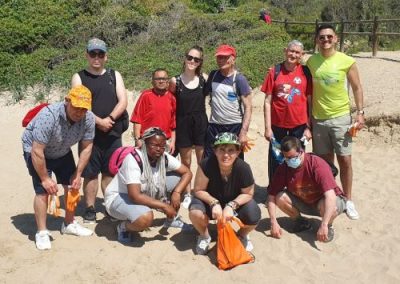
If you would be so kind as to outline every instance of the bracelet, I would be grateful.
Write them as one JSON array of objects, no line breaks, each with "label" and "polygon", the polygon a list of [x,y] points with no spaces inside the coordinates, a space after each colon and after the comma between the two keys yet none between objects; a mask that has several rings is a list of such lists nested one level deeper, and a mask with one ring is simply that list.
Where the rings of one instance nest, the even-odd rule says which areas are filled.
[{"label": "bracelet", "polygon": [[115,121],[114,117],[111,115],[111,114],[107,116],[113,121],[114,123]]},{"label": "bracelet", "polygon": [[211,209],[215,206],[215,205],[220,204],[219,200],[215,199],[209,204],[209,205]]},{"label": "bracelet", "polygon": [[234,210],[236,210],[239,206],[238,202],[237,202],[233,200],[233,201],[228,202],[227,205],[228,206],[232,208]]}]

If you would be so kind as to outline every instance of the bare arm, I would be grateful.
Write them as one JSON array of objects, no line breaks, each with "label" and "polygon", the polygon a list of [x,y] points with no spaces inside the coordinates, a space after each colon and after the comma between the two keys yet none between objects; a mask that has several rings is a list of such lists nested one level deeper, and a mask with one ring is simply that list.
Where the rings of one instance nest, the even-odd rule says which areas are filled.
[{"label": "bare arm", "polygon": [[175,94],[176,90],[176,79],[177,78],[173,77],[170,79],[169,86],[169,91],[174,94]]},{"label": "bare arm", "polygon": [[329,225],[331,219],[335,216],[336,212],[336,196],[335,191],[333,189],[326,191],[324,194],[324,215],[323,213],[321,224],[317,232],[317,239],[320,241],[327,241],[328,239],[328,223]]},{"label": "bare arm", "polygon": [[271,106],[272,96],[269,94],[265,96],[264,105],[264,113],[265,131],[264,136],[266,139],[266,140],[270,141],[273,135],[272,127],[271,122]]},{"label": "bare arm", "polygon": [[185,165],[181,164],[181,165],[175,172],[181,175],[181,179],[180,180],[172,192],[171,201],[172,206],[177,210],[179,210],[181,198],[181,194],[185,191],[185,189],[190,182],[192,177],[192,174],[190,170]]},{"label": "bare arm", "polygon": [[32,145],[32,149],[31,153],[32,163],[41,181],[42,185],[49,195],[50,194],[55,194],[58,190],[57,183],[53,180],[51,178],[48,174],[46,166],[46,162],[44,152],[46,145],[42,144],[39,143],[34,141]]},{"label": "bare arm", "polygon": [[118,71],[115,71],[116,81],[116,95],[117,93],[118,102],[110,114],[114,119],[115,120],[119,118],[127,108],[127,101],[128,103],[126,91],[123,79],[121,75]]},{"label": "bare arm", "polygon": [[172,154],[175,152],[176,135],[176,131],[174,130],[172,130],[171,133],[171,135],[169,143],[169,153]]},{"label": "bare arm", "polygon": [[281,229],[276,217],[276,207],[277,207],[276,203],[276,199],[274,195],[268,195],[267,206],[268,212],[270,217],[271,227],[271,235],[275,238],[280,238],[282,234],[282,229]]},{"label": "bare arm", "polygon": [[[139,139],[141,135],[140,136],[141,130],[141,124],[137,123],[132,123],[134,124],[133,127],[133,134],[135,141],[135,146],[139,148],[141,147],[143,142]],[[138,139],[140,140],[137,140]]]},{"label": "bare arm", "polygon": [[93,141],[91,140],[84,140],[80,142],[80,146],[81,150],[76,170],[74,174],[71,178],[71,188],[76,189],[80,189],[81,185],[81,176],[84,169],[88,163],[90,159],[91,154],[93,145]]},{"label": "bare arm", "polygon": [[[351,86],[353,93],[356,106],[357,110],[363,110],[364,105],[363,98],[363,91],[360,80],[359,75],[358,69],[356,65],[356,63],[354,63],[349,70],[347,74],[347,78]],[[357,112],[356,121],[357,122],[359,123],[358,128],[359,129],[363,128],[365,122],[364,115]]]},{"label": "bare arm", "polygon": [[242,125],[242,128],[239,135],[239,139],[242,144],[247,142],[248,141],[247,132],[248,132],[251,119],[252,111],[252,94],[251,91],[248,95],[240,97],[242,98],[242,100],[244,108],[244,113]]}]

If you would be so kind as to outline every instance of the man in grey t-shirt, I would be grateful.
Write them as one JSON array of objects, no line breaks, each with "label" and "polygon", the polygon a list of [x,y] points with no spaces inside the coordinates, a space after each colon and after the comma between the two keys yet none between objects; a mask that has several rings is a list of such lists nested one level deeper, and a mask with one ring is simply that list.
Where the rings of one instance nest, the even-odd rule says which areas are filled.
[{"label": "man in grey t-shirt", "polygon": [[[75,210],[81,184],[81,175],[84,168],[87,164],[91,154],[94,136],[95,124],[94,114],[90,112],[92,96],[90,90],[81,85],[71,89],[64,102],[52,104],[41,110],[26,127],[22,137],[22,141],[24,156],[29,173],[32,178],[33,186],[35,191],[34,204],[35,217],[38,230],[35,236],[36,247],[40,250],[51,249],[50,234],[46,226],[46,214],[49,195],[57,195],[58,188],[57,183],[62,184],[65,192],[64,196],[66,207],[65,219],[61,228],[61,233],[82,236],[92,235],[92,231],[79,225],[74,219]],[[70,147],[79,142],[82,149],[76,167]],[[52,171],[56,174],[57,182],[51,178]]]}]

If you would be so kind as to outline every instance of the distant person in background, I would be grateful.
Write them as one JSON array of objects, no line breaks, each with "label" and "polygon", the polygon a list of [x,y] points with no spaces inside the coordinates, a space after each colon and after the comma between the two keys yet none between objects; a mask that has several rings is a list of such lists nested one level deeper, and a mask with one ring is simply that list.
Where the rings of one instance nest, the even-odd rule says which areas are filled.
[{"label": "distant person in background", "polygon": [[[22,137],[22,142],[25,161],[35,190],[34,209],[37,231],[35,238],[36,247],[40,250],[51,249],[50,233],[47,229],[46,220],[47,214],[48,196],[57,194],[58,190],[57,184],[62,184],[64,191],[64,196],[66,207],[65,219],[61,227],[61,233],[79,236],[90,236],[94,232],[81,226],[74,218],[76,206],[68,207],[69,193],[73,191],[75,196],[79,196],[82,173],[90,158],[95,134],[95,116],[90,111],[92,97],[89,89],[81,85],[73,87],[65,98],[65,102],[52,104],[42,109],[27,126]],[[77,166],[76,167],[71,149],[78,142],[81,149]],[[57,182],[52,179],[52,171],[56,175]]]},{"label": "distant person in background", "polygon": [[260,10],[260,14],[259,19],[264,21],[267,24],[271,24],[272,22],[271,15],[270,17],[270,12],[268,11],[264,8]]},{"label": "distant person in background", "polygon": [[91,92],[93,97],[92,102],[92,110],[95,116],[96,122],[96,130],[92,154],[89,162],[83,173],[84,180],[83,187],[86,208],[83,217],[85,223],[96,223],[96,215],[95,202],[99,185],[98,176],[101,172],[101,181],[100,185],[104,196],[105,189],[112,178],[109,172],[108,167],[110,157],[114,150],[122,146],[121,134],[129,127],[129,117],[126,111],[127,103],[127,98],[126,91],[121,74],[117,71],[110,69],[106,69],[105,65],[108,59],[107,54],[107,47],[105,42],[97,38],[93,38],[88,41],[86,49],[86,57],[88,64],[87,68],[73,75],[71,85],[76,86],[81,84],[87,87]]},{"label": "distant person in background", "polygon": [[352,200],[352,187],[353,175],[351,153],[352,155],[352,137],[348,131],[352,123],[350,103],[349,96],[346,83],[349,82],[353,92],[356,108],[355,129],[363,129],[365,121],[364,115],[363,92],[359,77],[359,73],[354,59],[340,52],[336,51],[335,47],[338,39],[333,26],[324,24],[318,27],[316,38],[319,49],[319,53],[312,55],[307,62],[307,65],[310,69],[313,79],[312,114],[313,151],[326,160],[333,163],[336,154],[339,166],[341,183],[345,194],[347,198],[346,207],[347,216],[351,219],[359,219],[359,215]]},{"label": "distant person in background", "polygon": [[[215,55],[217,64],[219,69],[211,72],[206,83],[206,94],[210,94],[211,114],[207,130],[205,151],[203,156],[208,157],[213,154],[213,145],[217,134],[223,132],[230,132],[238,135],[242,148],[250,141],[247,135],[249,128],[252,111],[252,90],[243,74],[239,73],[235,67],[235,62],[237,55],[236,50],[233,46],[227,45],[220,45],[217,49]],[[241,152],[240,157],[244,157],[243,152]]]},{"label": "distant person in background", "polygon": [[[289,42],[287,46],[284,50],[285,60],[284,62],[271,68],[264,80],[261,90],[266,94],[264,106],[265,138],[270,142],[272,138],[278,143],[286,136],[293,136],[299,139],[303,138],[307,140],[311,139],[311,123],[308,112],[308,101],[311,101],[312,87],[312,79],[308,67],[300,64],[302,58],[304,54],[304,47],[302,43],[296,40]],[[268,174],[270,184],[275,171],[279,164],[273,156],[271,143],[270,143],[268,159]],[[304,143],[302,145],[304,150]]]},{"label": "distant person in background", "polygon": [[[205,94],[204,89],[207,76],[201,72],[203,61],[203,49],[198,46],[194,46],[186,52],[183,67],[183,73],[172,78],[169,87],[171,92],[175,94],[176,102],[176,148],[178,149],[181,160],[184,165],[190,169],[192,156],[192,149],[194,148],[198,165],[201,161],[203,154],[208,121],[205,104]],[[190,183],[186,190],[186,196],[183,205],[187,208],[190,203]]]},{"label": "distant person in background", "polygon": [[145,130],[152,127],[158,127],[164,132],[167,138],[168,142],[169,153],[172,154],[175,152],[175,147],[176,135],[175,131],[176,125],[176,100],[173,94],[169,90],[169,79],[167,71],[165,69],[159,68],[152,72],[152,84],[153,88],[151,89],[144,90],[137,101],[130,120],[134,124],[133,136],[136,147],[140,148],[143,144],[142,136]]}]

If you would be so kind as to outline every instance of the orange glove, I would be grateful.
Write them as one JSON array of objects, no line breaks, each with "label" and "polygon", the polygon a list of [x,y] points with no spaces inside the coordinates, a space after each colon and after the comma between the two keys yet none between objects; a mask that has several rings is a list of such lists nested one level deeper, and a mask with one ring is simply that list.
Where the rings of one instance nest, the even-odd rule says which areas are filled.
[{"label": "orange glove", "polygon": [[255,141],[254,140],[251,140],[247,141],[247,142],[243,144],[243,147],[242,145],[243,152],[247,152],[251,150],[254,145],[255,147],[255,143],[251,141]]},{"label": "orange glove", "polygon": [[67,191],[67,195],[66,210],[74,212],[76,208],[78,203],[80,200],[80,196],[79,189],[70,189]]},{"label": "orange glove", "polygon": [[56,195],[49,195],[48,198],[48,207],[47,209],[49,214],[50,214],[56,217],[59,217],[61,213],[60,210],[60,201],[58,196]]}]

